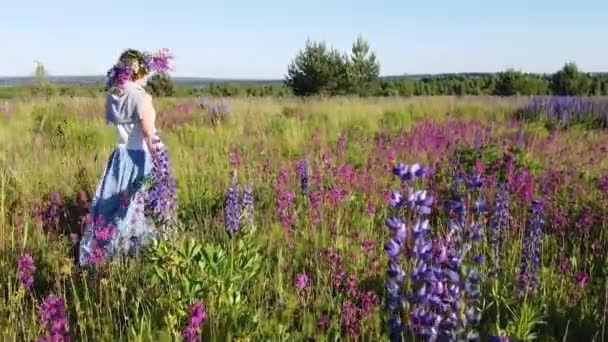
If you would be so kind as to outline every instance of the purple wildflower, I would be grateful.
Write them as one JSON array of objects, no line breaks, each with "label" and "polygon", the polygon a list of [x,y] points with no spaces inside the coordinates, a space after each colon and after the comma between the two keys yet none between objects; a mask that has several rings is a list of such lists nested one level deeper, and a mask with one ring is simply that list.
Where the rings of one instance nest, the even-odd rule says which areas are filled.
[{"label": "purple wildflower", "polygon": [[254,199],[252,187],[248,183],[244,188],[242,200],[242,214],[243,218],[249,225],[253,225],[254,221],[255,212],[254,207]]},{"label": "purple wildflower", "polygon": [[576,284],[580,289],[584,289],[586,287],[589,280],[589,275],[588,273],[584,271],[579,271],[581,272],[577,272],[574,276],[574,280]]},{"label": "purple wildflower", "polygon": [[401,178],[402,181],[413,180],[419,177],[423,177],[429,174],[430,170],[429,166],[423,166],[417,163],[411,164],[413,165],[409,165],[402,163],[398,163],[393,169],[393,174]]},{"label": "purple wildflower", "polygon": [[[163,146],[152,152],[153,160],[152,171],[150,175],[151,186],[147,189],[147,196],[144,207],[146,214],[153,218],[159,228],[168,228],[176,221],[175,213],[177,206],[177,193],[176,184],[171,172],[168,152]],[[165,235],[170,232],[164,230],[161,232]]]},{"label": "purple wildflower", "polygon": [[544,215],[543,202],[535,200],[529,209],[529,216],[527,223],[523,242],[520,265],[520,270],[517,279],[520,292],[525,293],[536,290],[538,284],[537,273],[540,266],[540,256],[542,241],[542,229],[544,225]]},{"label": "purple wildflower", "polygon": [[19,257],[17,261],[18,267],[18,277],[21,283],[25,290],[29,290],[32,286],[34,282],[34,278],[33,276],[36,270],[33,258],[30,253],[24,253]]},{"label": "purple wildflower", "polygon": [[231,186],[228,190],[225,197],[224,213],[225,221],[225,226],[226,232],[230,235],[236,234],[240,227],[240,220],[241,216],[240,209],[238,187],[236,175],[234,173]]},{"label": "purple wildflower", "polygon": [[297,274],[295,280],[295,285],[297,289],[302,290],[306,289],[309,285],[310,284],[310,280],[307,274],[303,272]]},{"label": "purple wildflower", "polygon": [[491,268],[492,266],[491,274],[496,275],[499,270],[498,266],[502,258],[503,250],[502,246],[504,234],[509,225],[509,194],[504,183],[503,182],[500,186],[496,195],[494,215],[493,213],[491,228],[492,228],[492,234],[490,238],[490,243],[492,263]]},{"label": "purple wildflower", "polygon": [[205,322],[207,318],[207,314],[205,306],[202,302],[197,301],[191,305],[189,310],[188,325],[182,330],[181,334],[184,339],[188,342],[192,342],[201,341],[200,332],[201,334],[201,325]]},{"label": "purple wildflower", "polygon": [[433,197],[424,190],[417,191],[412,191],[409,195],[407,201],[408,207],[414,210],[418,213],[424,215],[429,215],[431,212],[431,206],[433,202]]},{"label": "purple wildflower", "polygon": [[54,341],[70,341],[67,329],[67,320],[65,312],[65,306],[63,301],[60,297],[53,295],[48,295],[38,309],[43,327],[47,330],[48,335],[37,339],[37,341]]},{"label": "purple wildflower", "polygon": [[303,195],[307,197],[308,191],[308,163],[306,157],[303,157],[300,162],[298,166],[298,171],[300,179],[301,190]]}]

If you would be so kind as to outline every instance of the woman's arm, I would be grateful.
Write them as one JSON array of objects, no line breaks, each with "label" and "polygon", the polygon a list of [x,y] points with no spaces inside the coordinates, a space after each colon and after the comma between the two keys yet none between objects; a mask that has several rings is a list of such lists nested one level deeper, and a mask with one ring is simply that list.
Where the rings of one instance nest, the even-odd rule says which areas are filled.
[{"label": "woman's arm", "polygon": [[141,102],[139,108],[140,114],[142,118],[142,127],[146,144],[147,144],[148,149],[152,154],[154,151],[156,134],[155,131],[155,117],[156,113],[152,102],[152,98],[148,93],[142,96]]}]

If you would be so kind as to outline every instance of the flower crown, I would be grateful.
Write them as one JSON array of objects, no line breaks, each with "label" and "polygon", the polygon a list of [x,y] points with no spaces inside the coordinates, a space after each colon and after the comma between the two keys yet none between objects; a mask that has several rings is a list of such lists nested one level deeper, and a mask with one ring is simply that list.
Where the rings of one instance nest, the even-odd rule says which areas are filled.
[{"label": "flower crown", "polygon": [[121,88],[137,74],[142,67],[146,69],[148,73],[164,73],[172,70],[170,63],[174,58],[168,49],[162,49],[153,53],[143,52],[143,65],[136,59],[127,60],[128,65],[124,61],[120,61],[111,68],[107,73],[107,80],[106,89],[117,88]]}]

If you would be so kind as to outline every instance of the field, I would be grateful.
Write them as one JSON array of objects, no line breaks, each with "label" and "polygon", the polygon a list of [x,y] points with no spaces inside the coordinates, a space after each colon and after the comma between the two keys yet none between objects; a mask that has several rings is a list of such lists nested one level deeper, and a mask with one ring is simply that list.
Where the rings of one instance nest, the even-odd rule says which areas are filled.
[{"label": "field", "polygon": [[[0,273],[0,341],[30,341],[53,333],[80,341],[175,341],[201,330],[203,341],[351,341],[412,340],[415,332],[420,340],[478,333],[483,342],[500,335],[527,341],[608,341],[606,315],[608,311],[608,226],[608,131],[580,124],[559,128],[541,120],[518,121],[516,113],[530,98],[471,97],[357,98],[211,98],[201,107],[198,99],[161,99],[156,102],[160,134],[169,150],[179,198],[179,235],[168,241],[157,241],[137,257],[110,260],[96,268],[81,269],[74,263],[78,240],[90,200],[116,141],[114,129],[103,122],[103,98],[56,98],[30,101],[0,100]],[[235,174],[239,197],[247,184],[253,189],[254,215],[241,217],[238,234],[226,234],[225,199]],[[430,169],[396,167],[399,162],[426,165]],[[428,191],[424,193],[408,194],[411,189]]]}]

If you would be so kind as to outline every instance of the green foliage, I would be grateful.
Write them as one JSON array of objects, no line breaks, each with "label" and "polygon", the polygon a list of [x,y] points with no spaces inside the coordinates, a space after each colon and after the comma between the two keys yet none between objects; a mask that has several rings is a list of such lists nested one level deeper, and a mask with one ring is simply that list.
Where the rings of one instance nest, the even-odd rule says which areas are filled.
[{"label": "green foliage", "polygon": [[370,51],[369,43],[359,36],[352,47],[350,61],[347,65],[348,77],[348,93],[354,93],[362,96],[371,95],[377,93],[378,81],[379,80],[380,66],[374,53]]},{"label": "green foliage", "polygon": [[42,63],[36,61],[36,67],[34,73],[34,87],[32,90],[34,95],[43,95],[47,97],[47,98],[55,94],[55,89],[53,85],[49,82],[48,77],[48,73],[46,69]]},{"label": "green foliage", "polygon": [[588,75],[580,71],[575,63],[566,63],[562,69],[553,75],[551,87],[554,94],[559,95],[568,95],[572,96],[577,95],[581,96],[588,95],[591,89],[591,80]]},{"label": "green foliage", "polygon": [[[169,243],[165,241],[156,241],[147,251],[144,257],[147,262],[146,272],[150,272],[151,283],[160,288],[163,294],[158,301],[163,311],[170,313],[167,317],[185,317],[187,306],[197,300],[203,300],[214,316],[212,324],[227,330],[223,332],[227,334],[231,331],[247,332],[253,329],[259,318],[255,313],[252,317],[248,307],[251,303],[249,287],[258,276],[262,262],[259,241],[254,237],[255,229],[249,229],[227,240],[225,244],[201,243],[193,239],[187,239],[177,243]],[[165,323],[175,329],[173,322],[178,320],[166,320]]]},{"label": "green foliage", "polygon": [[151,94],[156,97],[174,96],[175,92],[175,86],[171,78],[168,74],[154,74],[148,82],[146,86],[146,90]]},{"label": "green foliage", "polygon": [[319,94],[324,95],[336,95],[345,92],[347,79],[348,65],[346,58],[339,53],[336,49],[328,48],[325,42],[315,42],[308,40],[303,51],[299,52],[292,63],[289,65],[285,83],[293,91],[294,95],[301,96],[306,96]]},{"label": "green foliage", "polygon": [[541,78],[510,69],[506,71],[499,73],[496,78],[494,91],[495,95],[505,96],[509,96],[521,94],[532,95],[539,95],[548,93],[548,82]]}]

